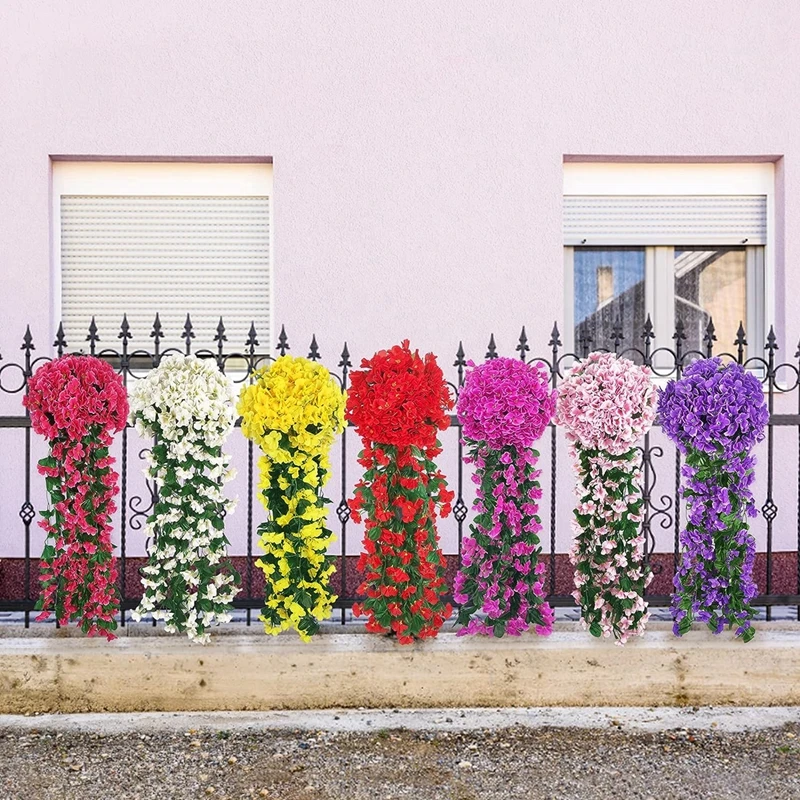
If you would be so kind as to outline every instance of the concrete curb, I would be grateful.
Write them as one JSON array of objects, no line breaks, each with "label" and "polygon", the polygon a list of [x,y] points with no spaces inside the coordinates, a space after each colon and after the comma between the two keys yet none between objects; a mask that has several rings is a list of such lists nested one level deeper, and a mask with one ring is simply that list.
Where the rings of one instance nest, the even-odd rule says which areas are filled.
[{"label": "concrete curb", "polygon": [[149,712],[126,714],[107,713],[23,716],[15,715],[0,715],[0,731],[23,735],[30,732],[79,733],[110,735],[204,732],[323,731],[337,733],[373,733],[393,729],[460,732],[495,730],[517,726],[534,729],[548,728],[569,729],[615,729],[642,733],[684,730],[730,733],[772,729],[800,722],[800,707],[762,707],[654,708],[618,707],[599,709],[580,708],[468,709],[393,709],[359,710],[339,709],[308,711],[244,712]]},{"label": "concrete curb", "polygon": [[74,712],[221,711],[334,708],[402,708],[592,706],[790,706],[800,704],[800,625],[784,624],[760,630],[755,640],[746,645],[726,633],[718,638],[703,630],[677,640],[668,630],[649,630],[645,637],[622,648],[573,630],[557,629],[548,639],[525,635],[517,639],[458,638],[444,633],[438,639],[405,647],[375,635],[327,634],[305,645],[293,636],[224,635],[204,648],[177,637],[129,637],[113,642],[62,637],[0,637],[0,713]]}]

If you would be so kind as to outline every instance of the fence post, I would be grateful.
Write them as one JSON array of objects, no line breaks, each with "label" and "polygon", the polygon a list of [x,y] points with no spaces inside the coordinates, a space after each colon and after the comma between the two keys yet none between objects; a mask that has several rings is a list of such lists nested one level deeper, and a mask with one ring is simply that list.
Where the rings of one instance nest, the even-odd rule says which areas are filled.
[{"label": "fence post", "polygon": [[[555,424],[551,421],[550,426],[551,439],[550,514],[550,567],[549,572],[550,594],[554,595],[556,591],[556,515],[557,493],[556,487],[557,469],[557,433]],[[551,386],[554,392],[557,388],[559,369],[559,349],[562,345],[557,324],[555,320],[549,343],[551,350]]]},{"label": "fence post", "polygon": [[[773,498],[773,470],[774,453],[773,426],[768,423],[767,430],[767,496],[761,510],[767,524],[766,559],[766,581],[765,592],[768,596],[772,593],[773,529],[773,523],[778,510]],[[775,369],[775,353],[778,349],[777,342],[773,326],[770,327],[765,348],[767,352],[767,372],[768,406],[770,421],[772,418],[774,407]],[[772,620],[772,607],[768,605],[766,609],[766,620]]]},{"label": "fence post", "polygon": [[[341,498],[336,510],[341,527],[340,566],[341,570],[340,595],[343,599],[347,598],[346,568],[347,550],[347,524],[351,514],[347,499],[347,427],[342,431],[341,448]],[[346,391],[349,370],[352,366],[347,344],[345,341],[338,366],[342,368],[341,379],[342,392]],[[346,623],[346,610],[343,603],[340,617],[342,626]]]},{"label": "fence post", "polygon": [[[35,511],[31,502],[31,428],[29,423],[25,428],[24,438],[25,442],[25,486],[24,501],[19,513],[24,526],[24,599],[27,604],[31,599],[31,541],[30,532],[31,524],[35,516]],[[29,391],[29,382],[32,375],[32,359],[31,354],[35,347],[29,324],[25,332],[21,349],[24,353],[24,367],[23,371],[24,387],[24,394],[27,398]],[[30,611],[25,607],[24,616],[24,625],[26,629],[30,626]],[[26,407],[25,414],[26,418],[30,421],[30,412]]]}]

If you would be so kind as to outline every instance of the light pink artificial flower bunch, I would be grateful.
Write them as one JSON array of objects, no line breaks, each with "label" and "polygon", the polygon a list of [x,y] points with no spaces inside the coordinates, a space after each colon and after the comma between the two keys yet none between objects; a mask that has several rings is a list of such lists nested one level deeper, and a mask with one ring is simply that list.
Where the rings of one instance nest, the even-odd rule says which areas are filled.
[{"label": "light pink artificial flower bunch", "polygon": [[614,637],[618,644],[624,644],[630,636],[643,634],[649,615],[643,593],[653,577],[644,559],[644,537],[639,527],[645,513],[642,492],[642,452],[635,444],[652,426],[656,413],[657,397],[649,369],[609,353],[592,353],[582,362],[575,366],[559,388],[555,422],[565,428],[578,478],[576,489],[578,501],[573,522],[575,537],[570,554],[576,589],[572,594],[581,608],[582,622],[594,636]]}]

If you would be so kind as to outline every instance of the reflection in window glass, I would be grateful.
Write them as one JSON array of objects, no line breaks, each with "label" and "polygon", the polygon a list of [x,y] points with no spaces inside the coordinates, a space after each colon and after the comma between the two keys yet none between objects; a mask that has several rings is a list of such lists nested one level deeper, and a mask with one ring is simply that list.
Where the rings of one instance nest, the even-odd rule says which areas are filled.
[{"label": "reflection in window glass", "polygon": [[712,317],[719,345],[725,350],[730,350],[740,322],[746,320],[747,306],[746,249],[742,247],[706,247],[676,248],[674,264],[675,282],[675,319],[683,321],[687,338],[684,344],[684,350],[703,350],[703,338],[709,319]]},{"label": "reflection in window glass", "polygon": [[646,318],[644,285],[645,275],[645,248],[585,248],[575,247],[574,252],[574,338],[576,350],[580,351],[580,339],[588,333],[592,339],[592,349],[606,348],[613,351],[613,326],[617,319],[621,322],[624,339],[620,348],[641,347],[641,333]]}]

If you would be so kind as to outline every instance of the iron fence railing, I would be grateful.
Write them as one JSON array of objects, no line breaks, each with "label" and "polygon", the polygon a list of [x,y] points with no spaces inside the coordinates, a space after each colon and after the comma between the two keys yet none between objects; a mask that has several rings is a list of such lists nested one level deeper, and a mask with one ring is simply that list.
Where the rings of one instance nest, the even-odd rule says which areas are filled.
[{"label": "iron fence railing", "polygon": [[[685,326],[678,320],[670,348],[654,347],[655,333],[649,317],[633,343],[627,343],[619,320],[613,326],[607,349],[650,366],[658,378],[679,377],[688,363],[698,358],[721,354],[753,370],[761,379],[771,416],[759,470],[766,475],[759,506],[765,530],[758,537],[761,594],[755,604],[764,607],[769,620],[774,606],[795,606],[800,617],[800,346],[793,362],[777,363],[778,341],[771,327],[761,356],[748,356],[746,332],[741,324],[730,352],[718,351],[713,321],[708,322],[701,350],[684,350]],[[226,328],[220,318],[212,348],[196,349],[193,324],[187,315],[180,347],[162,346],[166,338],[157,314],[145,349],[132,346],[133,335],[126,317],[122,321],[114,348],[105,346],[92,319],[82,350],[71,350],[61,325],[52,346],[55,355],[83,351],[107,360],[122,374],[127,384],[136,380],[168,354],[177,352],[214,360],[222,371],[235,372],[234,381],[241,383],[275,356],[263,352],[253,325],[241,349],[229,349]],[[647,556],[656,575],[648,600],[652,606],[668,606],[681,526],[680,479],[681,459],[674,447],[669,490],[657,490],[658,473],[669,463],[665,443],[653,442],[653,432],[642,443],[646,516],[643,523]],[[23,500],[18,512],[21,528],[0,530],[4,544],[24,536],[24,557],[0,559],[0,611],[20,611],[27,626],[38,595],[38,554],[31,553],[31,533],[37,514],[32,501],[32,480],[36,479],[29,418],[20,401],[18,413],[0,417],[0,431],[18,428],[23,440],[18,444]],[[155,499],[156,487],[147,482],[143,494],[130,491],[129,469],[140,471],[144,449],[131,459],[129,428],[120,433],[120,506],[117,527],[122,623],[126,623],[126,611],[136,606],[139,597],[138,570],[144,559],[129,555],[129,535],[141,530]],[[558,502],[558,487],[573,480],[570,468],[559,482],[560,459],[557,430],[552,424],[539,446],[543,452],[540,463],[549,484],[549,506],[543,513],[552,605],[571,606],[572,571],[565,554],[557,552],[557,526],[570,524]],[[340,527],[336,572],[331,580],[339,595],[335,615],[344,624],[347,610],[357,598],[354,556],[348,554],[348,536],[352,536],[348,504],[350,459],[358,448],[347,429],[342,437],[335,513]],[[247,441],[245,548],[231,554],[242,575],[242,589],[235,601],[249,625],[252,611],[261,607],[260,570],[254,566],[255,520],[254,447]],[[773,550],[778,505],[775,498],[775,434],[780,429],[797,434],[790,451],[798,458],[782,481],[789,481],[796,500],[791,550],[777,554]],[[556,388],[570,364],[592,351],[594,333],[586,324],[576,329],[576,352],[565,352],[558,327],[554,324],[544,357],[532,356],[525,327],[516,342],[516,357],[526,361],[542,361],[550,372],[552,386]],[[29,326],[23,337],[20,362],[0,361],[0,394],[24,396],[29,379],[39,365],[53,356],[38,355]],[[449,478],[457,497],[453,508],[459,549],[469,521],[460,434],[457,438],[457,466]],[[331,372],[345,389],[352,363],[346,342]],[[456,396],[467,368],[467,355],[460,343],[455,354],[452,390]],[[776,398],[796,394],[796,413],[775,413]],[[671,552],[656,551],[655,528],[671,532]],[[318,362],[322,358],[315,335],[311,337],[307,358]],[[291,348],[283,327],[275,350],[282,356]],[[488,359],[499,357],[493,333],[484,357]],[[8,502],[6,487],[0,487],[0,503]],[[456,559],[450,559],[449,579],[457,567]],[[458,429],[458,419],[452,415],[452,425]],[[776,581],[776,565],[781,569]]]}]

